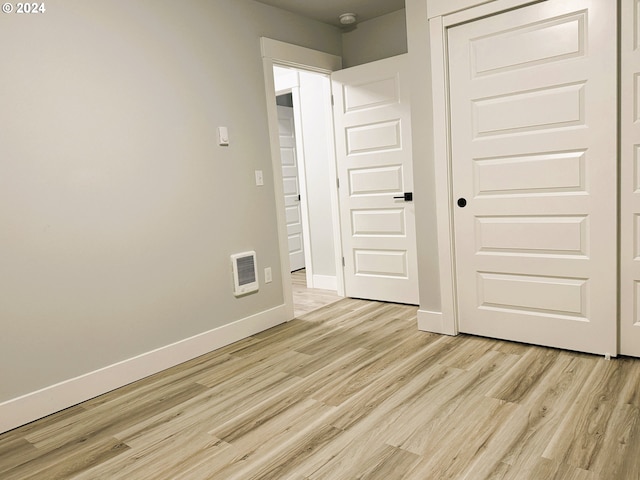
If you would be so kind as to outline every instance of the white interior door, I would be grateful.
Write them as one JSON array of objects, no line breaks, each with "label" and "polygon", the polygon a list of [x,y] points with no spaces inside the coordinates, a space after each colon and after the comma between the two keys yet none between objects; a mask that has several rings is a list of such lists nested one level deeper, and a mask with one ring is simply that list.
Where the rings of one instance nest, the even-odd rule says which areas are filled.
[{"label": "white interior door", "polygon": [[461,332],[596,353],[617,353],[616,328],[616,175],[616,2],[593,0],[550,0],[448,29],[451,120],[451,139],[458,319]]},{"label": "white interior door", "polygon": [[413,194],[413,186],[407,54],[332,73],[337,164],[344,264],[345,296],[403,303],[418,304],[418,292],[414,205],[411,200],[405,200],[405,193]]},{"label": "white interior door", "polygon": [[620,325],[620,354],[640,357],[640,79],[640,2],[628,0],[621,3],[621,32],[622,36],[621,49],[621,191],[621,272],[620,292],[621,300]]},{"label": "white interior door", "polygon": [[298,172],[298,162],[296,152],[296,144],[293,107],[278,106],[278,115],[279,135],[285,205],[285,211],[291,272],[305,267],[305,262],[300,194]]}]

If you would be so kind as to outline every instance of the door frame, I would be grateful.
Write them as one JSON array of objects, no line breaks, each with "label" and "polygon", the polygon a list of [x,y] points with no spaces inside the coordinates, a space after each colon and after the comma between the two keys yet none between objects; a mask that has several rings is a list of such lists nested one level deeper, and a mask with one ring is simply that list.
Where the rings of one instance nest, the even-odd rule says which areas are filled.
[{"label": "door frame", "polygon": [[548,0],[438,0],[427,6],[427,12],[430,41],[434,137],[434,163],[436,210],[441,303],[442,315],[431,315],[422,317],[419,329],[443,334],[454,335],[459,334],[455,245],[453,215],[451,139],[447,30],[456,25],[469,22],[510,10]]},{"label": "door frame", "polygon": [[[342,58],[338,56],[264,37],[260,38],[265,88],[268,126],[270,142],[276,210],[278,240],[279,244],[281,277],[285,309],[288,320],[294,318],[293,294],[291,281],[291,277],[284,205],[284,192],[281,168],[275,86],[273,75],[273,69],[274,65],[289,67],[329,75],[333,72],[342,68]],[[336,268],[337,290],[338,295],[344,296],[344,282],[341,258],[342,258],[341,233],[339,221],[337,184],[331,184],[332,212],[334,231],[334,243],[336,254]],[[337,179],[336,172],[335,158],[329,162],[332,175]]]},{"label": "door frame", "polygon": [[619,246],[619,281],[618,285],[619,299],[618,342],[620,355],[640,357],[640,317],[638,313],[638,298],[637,287],[640,276],[637,265],[636,228],[637,216],[640,212],[638,204],[638,191],[635,143],[638,133],[636,103],[640,94],[637,90],[635,76],[639,72],[634,66],[638,57],[637,36],[636,29],[640,20],[635,2],[620,2],[618,6],[619,10],[619,47],[620,51],[619,76],[619,152],[619,227],[618,232]]}]

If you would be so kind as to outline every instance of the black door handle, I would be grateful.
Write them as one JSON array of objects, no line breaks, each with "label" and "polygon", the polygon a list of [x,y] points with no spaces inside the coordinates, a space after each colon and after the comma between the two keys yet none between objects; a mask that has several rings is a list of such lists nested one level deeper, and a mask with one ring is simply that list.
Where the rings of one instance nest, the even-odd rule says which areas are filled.
[{"label": "black door handle", "polygon": [[411,192],[406,192],[401,196],[395,196],[392,198],[397,199],[402,199],[405,201],[413,201],[413,193]]},{"label": "black door handle", "polygon": [[464,208],[467,204],[467,203],[466,199],[461,197],[457,201],[457,205],[462,208]]}]

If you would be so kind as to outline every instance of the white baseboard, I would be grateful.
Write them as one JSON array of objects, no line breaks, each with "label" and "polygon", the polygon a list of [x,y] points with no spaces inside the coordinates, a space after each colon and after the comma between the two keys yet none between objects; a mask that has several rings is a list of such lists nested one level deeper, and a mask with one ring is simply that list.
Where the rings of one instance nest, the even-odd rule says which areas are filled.
[{"label": "white baseboard", "polygon": [[453,327],[451,322],[447,320],[442,312],[436,312],[424,310],[418,310],[417,314],[418,324],[418,330],[447,335],[457,335],[458,333]]},{"label": "white baseboard", "polygon": [[337,277],[335,276],[318,275],[314,274],[313,277],[313,288],[337,291]]},{"label": "white baseboard", "polygon": [[4,402],[0,404],[0,434],[43,417],[77,404],[207,353],[287,321],[285,304],[157,349],[80,376]]}]

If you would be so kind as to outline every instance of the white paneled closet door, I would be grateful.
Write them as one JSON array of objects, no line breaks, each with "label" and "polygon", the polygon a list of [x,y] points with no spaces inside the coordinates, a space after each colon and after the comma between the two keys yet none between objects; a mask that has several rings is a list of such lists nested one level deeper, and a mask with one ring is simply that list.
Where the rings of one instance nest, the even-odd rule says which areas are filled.
[{"label": "white paneled closet door", "polygon": [[608,0],[549,0],[450,28],[448,33],[451,119],[451,146],[454,205],[455,250],[459,325],[461,332],[587,352],[617,354],[617,268],[616,67],[616,3]]},{"label": "white paneled closet door", "polygon": [[640,0],[622,0],[621,15],[622,40],[621,45],[621,178],[620,182],[621,196],[621,217],[620,293],[621,297],[620,316],[620,354],[640,357],[640,198],[640,18]]}]

